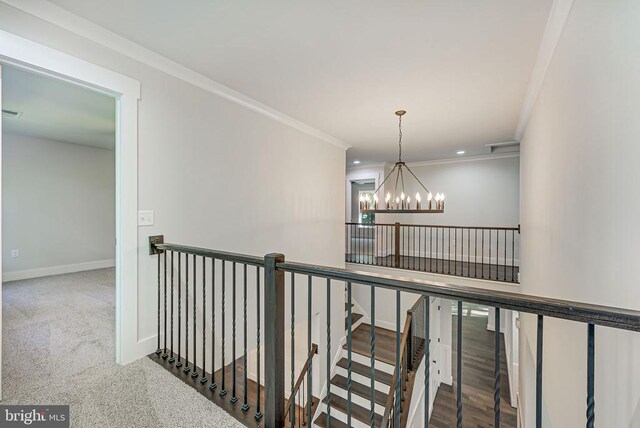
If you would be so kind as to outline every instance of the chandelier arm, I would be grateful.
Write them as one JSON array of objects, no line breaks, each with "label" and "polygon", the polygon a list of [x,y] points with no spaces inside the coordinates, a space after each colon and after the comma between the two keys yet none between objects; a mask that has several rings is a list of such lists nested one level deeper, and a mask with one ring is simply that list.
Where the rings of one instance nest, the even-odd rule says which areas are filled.
[{"label": "chandelier arm", "polygon": [[404,181],[404,175],[402,171],[402,166],[400,169],[401,182],[402,188],[402,193],[405,193],[406,196],[405,190]]},{"label": "chandelier arm", "polygon": [[385,178],[382,183],[378,186],[374,192],[376,195],[379,190],[385,183],[395,170],[397,166],[397,164],[396,164]]},{"label": "chandelier arm", "polygon": [[430,192],[417,177],[411,170],[408,166],[405,165],[405,167],[411,174],[425,191],[426,191],[428,195]]},{"label": "chandelier arm", "polygon": [[399,165],[396,177],[396,179],[394,191],[394,198],[397,194],[398,182],[399,180],[402,168],[402,166],[401,164],[397,164]]}]

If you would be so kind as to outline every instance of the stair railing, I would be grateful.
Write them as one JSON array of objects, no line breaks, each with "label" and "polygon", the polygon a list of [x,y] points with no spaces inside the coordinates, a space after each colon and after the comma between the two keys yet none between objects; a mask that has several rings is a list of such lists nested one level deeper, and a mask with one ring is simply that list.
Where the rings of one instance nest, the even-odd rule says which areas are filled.
[{"label": "stair railing", "polygon": [[453,226],[442,225],[404,224],[398,223],[380,224],[345,223],[345,261],[351,263],[371,265],[427,272],[513,283],[519,282],[519,257],[520,227]]},{"label": "stair railing", "polygon": [[312,377],[312,361],[314,356],[318,354],[318,346],[314,343],[301,370],[285,406],[285,412],[284,417],[289,426],[306,426],[313,416]]},{"label": "stair railing", "polygon": [[[587,371],[585,416],[588,428],[595,424],[595,387],[596,325],[636,332],[640,332],[640,311],[471,287],[346,270],[342,268],[287,262],[282,254],[268,254],[264,258],[181,245],[164,243],[162,236],[150,237],[150,253],[157,257],[157,350],[148,356],[246,425],[279,428],[284,427],[287,404],[285,389],[285,334],[291,335],[291,374],[296,374],[294,340],[306,340],[308,350],[313,342],[311,322],[326,320],[326,334],[318,344],[318,362],[324,370],[325,379],[314,379],[315,390],[319,391],[323,382],[327,390],[326,419],[342,417],[331,404],[331,377],[336,345],[334,335],[344,333],[344,324],[332,327],[330,311],[337,309],[333,302],[339,303],[341,313],[343,301],[332,297],[339,296],[353,284],[370,289],[370,318],[371,392],[375,386],[376,347],[381,339],[377,337],[375,324],[376,292],[381,289],[395,290],[396,321],[395,334],[396,354],[393,404],[386,406],[384,419],[375,411],[373,391],[370,410],[351,414],[351,398],[347,399],[347,421],[351,418],[368,419],[365,424],[371,426],[387,425],[393,419],[393,427],[399,427],[403,413],[398,411],[414,351],[408,350],[408,343],[420,328],[413,318],[424,317],[422,325],[426,359],[429,360],[429,298],[440,298],[457,302],[458,317],[462,317],[462,301],[495,308],[495,331],[500,331],[500,310],[511,310],[535,315],[537,319],[536,374],[535,391],[526,391],[534,396],[536,428],[541,427],[543,403],[543,322],[546,317],[580,323],[585,326]],[[463,421],[462,322],[457,322],[456,387],[456,426],[461,427]],[[499,335],[495,335],[494,426],[500,427],[500,369],[501,353]],[[402,329],[400,311],[401,293],[423,296],[425,311],[410,311]],[[429,388],[425,388],[423,417],[418,420],[427,428],[429,422]],[[307,318],[307,334],[298,330],[294,321]],[[349,352],[347,391],[351,391],[351,357]],[[429,386],[430,365],[426,364],[423,382]],[[313,304],[313,298],[324,292],[323,302]],[[290,328],[285,328],[285,315],[289,312]],[[347,343],[351,344],[352,331],[348,328]],[[336,408],[345,404],[342,399],[334,404]],[[256,353],[256,359],[247,358],[252,352]],[[347,304],[352,304],[349,292]],[[382,303],[388,308],[391,301]]]}]

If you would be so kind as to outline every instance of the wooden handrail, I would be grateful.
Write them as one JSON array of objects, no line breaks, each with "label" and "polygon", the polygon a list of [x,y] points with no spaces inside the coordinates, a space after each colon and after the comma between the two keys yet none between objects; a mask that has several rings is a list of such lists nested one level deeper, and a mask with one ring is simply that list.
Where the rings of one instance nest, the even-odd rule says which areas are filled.
[{"label": "wooden handrail", "polygon": [[[396,385],[398,374],[398,367],[394,367],[394,373],[392,379],[391,386],[385,407],[384,415],[382,420],[383,426],[386,426],[390,415],[391,407],[395,401],[393,399],[396,392]],[[411,323],[412,317],[409,313],[406,318],[405,324],[401,340],[400,347],[400,353],[399,360],[401,363],[400,371],[402,372],[404,366],[406,369],[406,364],[402,365],[402,360],[404,356],[408,339],[410,332]],[[400,389],[402,395],[402,386]]]},{"label": "wooden handrail", "polygon": [[313,356],[318,353],[318,348],[316,344],[312,344],[312,346],[310,350],[305,363],[300,373],[296,382],[293,390],[290,395],[289,399],[287,401],[285,406],[285,410],[284,419],[286,419],[290,411],[290,403],[292,402],[293,398],[298,391],[303,381],[304,377],[307,372],[312,360]]}]

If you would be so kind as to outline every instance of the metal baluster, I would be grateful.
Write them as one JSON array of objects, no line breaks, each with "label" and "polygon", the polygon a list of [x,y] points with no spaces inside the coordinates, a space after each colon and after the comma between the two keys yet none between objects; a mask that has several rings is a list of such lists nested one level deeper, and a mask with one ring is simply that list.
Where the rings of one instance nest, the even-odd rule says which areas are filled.
[{"label": "metal baluster", "polygon": [[164,267],[163,265],[164,273],[164,351],[162,355],[163,360],[168,358],[167,347],[167,251],[163,251],[163,261]]},{"label": "metal baluster", "polygon": [[477,278],[477,269],[478,265],[477,260],[477,235],[478,230],[476,229],[474,229],[474,266],[474,278]]},{"label": "metal baluster", "polygon": [[401,339],[400,310],[400,291],[396,289],[396,345],[395,349],[396,353],[396,360],[395,364],[396,376],[396,383],[395,388],[396,390],[394,408],[394,418],[396,427],[400,427],[401,384],[401,380],[403,375],[401,371],[400,360],[400,343]]},{"label": "metal baluster", "polygon": [[161,270],[161,254],[159,251],[157,254],[157,316],[157,348],[155,352],[159,356],[162,352],[160,347],[161,343],[161,308],[161,278],[160,274]]},{"label": "metal baluster", "polygon": [[454,228],[454,275],[457,275],[457,256],[458,252],[457,250],[458,246],[457,233],[458,228]]},{"label": "metal baluster", "polygon": [[171,347],[170,356],[168,362],[172,364],[175,362],[174,353],[174,263],[173,259],[174,255],[174,251],[171,251],[171,258],[170,256],[171,263],[170,278],[171,282],[170,301],[170,330],[171,334],[170,343],[170,349]]},{"label": "metal baluster", "polygon": [[182,318],[181,303],[181,278],[182,280],[181,271],[181,253],[178,253],[178,330],[177,351],[178,357],[178,361],[175,365],[176,368],[180,368],[182,366],[181,357],[181,330],[182,332],[181,323]]},{"label": "metal baluster", "polygon": [[230,400],[231,403],[236,403],[238,399],[236,392],[236,269],[236,262],[233,262],[232,265],[233,272],[232,273],[232,396]]},{"label": "metal baluster", "polygon": [[496,278],[494,279],[498,280],[499,278],[499,231],[500,230],[496,229]]},{"label": "metal baluster", "polygon": [[370,288],[370,294],[371,306],[370,310],[371,316],[370,339],[370,389],[371,393],[370,402],[370,427],[374,428],[375,410],[375,318],[375,286],[371,285]]},{"label": "metal baluster", "polygon": [[352,307],[351,309],[352,301],[352,285],[350,281],[347,284],[347,426],[351,426],[351,413],[352,391]]},{"label": "metal baluster", "polygon": [[184,374],[190,372],[188,355],[189,353],[189,255],[185,253],[185,360],[184,358],[185,364],[183,370]]},{"label": "metal baluster", "polygon": [[[290,418],[290,424],[293,428],[295,424],[295,418],[296,398],[294,394],[295,378],[295,302],[295,275],[292,271],[290,278],[291,298],[290,304],[291,308],[290,319],[291,353],[290,361],[291,369],[290,379],[291,389]],[[331,302],[327,302],[328,306]]]},{"label": "metal baluster", "polygon": [[217,384],[215,380],[215,330],[216,332],[215,309],[216,298],[215,287],[215,259],[212,259],[212,277],[211,281],[212,291],[211,295],[212,295],[211,317],[212,321],[212,337],[211,335],[212,343],[212,362],[211,383],[209,387],[210,391],[214,391],[217,387]]},{"label": "metal baluster", "polygon": [[261,345],[261,315],[260,282],[260,268],[258,265],[256,268],[256,280],[257,284],[256,288],[257,300],[256,308],[257,314],[257,385],[257,390],[256,413],[254,417],[256,421],[260,421],[263,415],[261,411],[261,359],[260,355]]},{"label": "metal baluster", "polygon": [[512,272],[512,282],[516,282],[514,280],[515,276],[516,278],[515,273],[515,232],[516,231],[512,230]]},{"label": "metal baluster", "polygon": [[495,310],[495,318],[494,325],[495,323],[494,336],[495,353],[494,380],[494,418],[495,420],[494,424],[495,428],[499,428],[500,424],[500,396],[501,392],[500,385],[501,378],[500,369],[500,329],[501,331],[500,322],[500,308],[496,307]]},{"label": "metal baluster", "polygon": [[457,428],[462,428],[462,326],[463,322],[462,301],[458,301],[458,315],[457,338]]},{"label": "metal baluster", "polygon": [[469,227],[468,229],[468,237],[467,256],[467,277],[471,277],[471,273],[470,256],[471,251],[470,242],[470,233],[471,229]]},{"label": "metal baluster", "polygon": [[504,233],[504,262],[503,260],[504,266],[504,281],[507,281],[507,231],[505,228]]},{"label": "metal baluster", "polygon": [[483,280],[484,278],[484,241],[484,235],[485,229],[482,229],[482,235],[481,240],[482,238],[481,246],[482,244],[481,251],[481,260],[482,264],[481,267],[482,273],[481,273]]},{"label": "metal baluster", "polygon": [[226,264],[225,260],[221,260],[222,269],[221,284],[222,289],[221,302],[221,306],[222,312],[221,316],[222,320],[222,332],[221,355],[221,374],[222,378],[221,383],[221,389],[219,393],[219,397],[224,397],[227,393],[225,385],[226,378],[225,355],[226,327],[226,304],[225,300],[226,294]]},{"label": "metal baluster", "polygon": [[594,398],[595,376],[595,325],[589,322],[588,327],[588,336],[587,359],[587,409],[586,413],[587,419],[586,428],[593,428],[595,420],[595,402]]},{"label": "metal baluster", "polygon": [[194,379],[198,376],[197,369],[197,354],[196,350],[197,340],[197,325],[196,321],[197,309],[196,305],[197,301],[196,297],[197,295],[197,282],[196,278],[197,274],[196,269],[196,256],[194,253],[193,258],[193,360],[194,358],[193,366],[193,370],[190,376]]},{"label": "metal baluster", "polygon": [[537,338],[536,361],[536,428],[542,428],[542,374],[543,352],[543,315],[537,315]]},{"label": "metal baluster", "polygon": [[[205,384],[208,380],[206,376],[206,261],[204,256],[202,256],[202,295],[203,299],[202,308],[202,376],[200,380],[200,384]],[[213,367],[212,372],[213,374]]]},{"label": "metal baluster", "polygon": [[247,413],[249,409],[248,398],[247,375],[248,370],[247,363],[247,284],[248,280],[247,275],[247,264],[243,264],[243,281],[244,279],[243,288],[243,344],[244,348],[243,355],[243,401],[242,412]]},{"label": "metal baluster", "polygon": [[450,236],[451,232],[451,228],[447,228],[448,236],[448,258],[447,262],[448,268],[448,273],[450,276],[451,272],[451,268],[450,270],[451,264],[450,266],[451,258],[451,238]]},{"label": "metal baluster", "polygon": [[429,272],[433,272],[432,268],[433,252],[432,253],[433,245],[433,229],[434,228],[430,227],[429,240]]},{"label": "metal baluster", "polygon": [[331,316],[331,280],[327,279],[326,295],[327,307],[326,323],[327,343],[326,355],[327,397],[326,408],[327,406],[326,422],[326,426],[330,428],[331,408],[331,385],[330,381],[331,367],[331,326],[330,322]]},{"label": "metal baluster", "polygon": [[[307,327],[307,349],[311,349],[312,345],[311,329],[312,321],[312,279],[311,275],[308,276],[307,297],[307,314],[308,318]],[[310,358],[307,374],[309,384],[307,390],[307,420],[311,423],[312,414],[311,416],[312,404],[312,366],[313,358]]]},{"label": "metal baluster", "polygon": [[429,424],[430,391],[430,300],[429,296],[424,296],[425,307],[424,316],[424,325],[425,347],[425,369],[424,386],[425,390],[424,413],[424,427],[428,428]]}]

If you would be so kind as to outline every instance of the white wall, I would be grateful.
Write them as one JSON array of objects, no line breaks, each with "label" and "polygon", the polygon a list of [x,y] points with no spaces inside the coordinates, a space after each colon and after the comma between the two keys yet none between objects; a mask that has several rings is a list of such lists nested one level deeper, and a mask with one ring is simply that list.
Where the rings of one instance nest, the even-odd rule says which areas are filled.
[{"label": "white wall", "polygon": [[[138,209],[155,211],[155,226],[139,228],[139,284],[125,284],[125,287],[137,287],[138,297],[137,325],[128,326],[137,332],[138,341],[147,353],[155,349],[156,260],[148,255],[148,235],[164,234],[166,241],[258,255],[281,251],[291,260],[343,267],[344,250],[343,225],[345,208],[344,175],[345,154],[344,150],[170,75],[4,4],[0,2],[0,28],[134,78],[141,82],[142,93],[139,105],[138,152]],[[323,305],[321,293],[315,304]]]},{"label": "white wall", "polygon": [[[46,275],[64,268],[68,271],[78,270],[97,265],[113,265],[115,240],[115,166],[114,151],[8,133],[4,133],[2,158],[3,166],[3,256],[4,280]],[[19,258],[13,258],[9,255],[12,249],[19,249]]]},{"label": "white wall", "polygon": [[[637,260],[640,253],[640,199],[637,194],[637,185],[640,181],[640,122],[637,115],[640,110],[640,24],[640,2],[622,1],[575,0],[522,141],[522,260],[521,281],[523,292],[640,310],[640,265]],[[586,406],[586,347],[587,329],[585,325],[546,318],[544,330],[543,403],[543,427],[571,427],[584,425]],[[595,392],[597,425],[608,427],[640,427],[640,335],[596,326]],[[535,406],[535,318],[521,313],[521,399],[526,427],[534,426]]]}]

